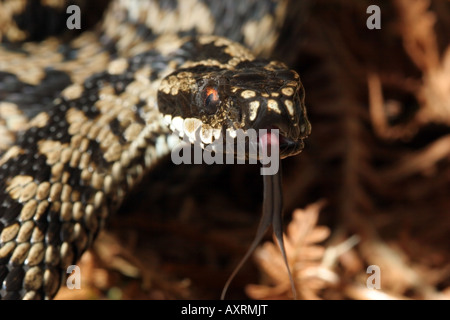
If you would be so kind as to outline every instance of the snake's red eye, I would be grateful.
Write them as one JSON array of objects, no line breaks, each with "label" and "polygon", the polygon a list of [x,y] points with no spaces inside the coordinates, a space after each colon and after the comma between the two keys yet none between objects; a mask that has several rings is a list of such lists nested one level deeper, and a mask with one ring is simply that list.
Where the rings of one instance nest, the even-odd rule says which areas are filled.
[{"label": "snake's red eye", "polygon": [[208,114],[212,114],[216,112],[220,104],[220,102],[218,92],[215,88],[211,87],[207,87],[206,90],[205,98],[204,102],[205,110]]}]

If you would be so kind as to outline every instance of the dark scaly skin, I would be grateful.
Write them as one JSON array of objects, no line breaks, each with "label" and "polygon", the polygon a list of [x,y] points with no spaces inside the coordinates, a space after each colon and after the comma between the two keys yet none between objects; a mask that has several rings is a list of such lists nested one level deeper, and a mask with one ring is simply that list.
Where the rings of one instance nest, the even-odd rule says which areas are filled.
[{"label": "dark scaly skin", "polygon": [[[221,38],[208,36],[156,40],[154,48],[126,58],[121,58],[110,63],[106,71],[94,74],[80,84],[75,81],[58,96],[45,112],[39,114],[28,124],[29,128],[19,133],[16,143],[4,153],[0,160],[0,288],[1,299],[33,299],[52,298],[64,280],[67,266],[75,263],[92,242],[110,214],[116,210],[128,192],[158,160],[169,152],[178,141],[171,133],[162,118],[197,118],[219,130],[276,127],[280,129],[285,147],[282,157],[298,153],[303,147],[302,141],[310,132],[303,102],[304,94],[298,75],[280,63],[254,59],[252,54],[240,45]],[[194,98],[204,96],[205,84],[220,86],[224,80],[229,82],[219,93],[220,99],[216,109],[209,109],[205,118],[205,100]],[[183,81],[191,83],[185,91],[179,86]],[[249,105],[258,99],[257,112]],[[117,51],[129,52],[123,47]]]}]

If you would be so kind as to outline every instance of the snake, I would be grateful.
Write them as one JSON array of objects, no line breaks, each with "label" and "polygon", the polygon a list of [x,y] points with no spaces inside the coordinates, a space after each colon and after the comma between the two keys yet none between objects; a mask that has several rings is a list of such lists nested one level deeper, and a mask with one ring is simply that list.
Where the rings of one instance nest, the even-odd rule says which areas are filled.
[{"label": "snake", "polygon": [[[269,59],[288,9],[287,0],[224,1],[204,0],[162,1],[114,0],[109,3],[100,21],[92,28],[78,32],[67,27],[69,5],[82,12],[87,10],[85,1],[48,1],[5,0],[0,2],[1,19],[0,34],[0,299],[52,299],[63,284],[68,266],[75,264],[85,251],[89,249],[107,220],[117,210],[130,192],[156,164],[166,158],[184,138],[205,148],[227,132],[268,129],[269,133],[264,138],[279,149],[280,158],[296,155],[304,148],[304,141],[311,129],[305,106],[305,91],[298,73],[281,62]],[[263,215],[252,250],[272,222],[278,240],[282,243],[280,174],[264,177],[264,196]],[[279,137],[272,142],[270,132],[273,128],[279,130]]]}]

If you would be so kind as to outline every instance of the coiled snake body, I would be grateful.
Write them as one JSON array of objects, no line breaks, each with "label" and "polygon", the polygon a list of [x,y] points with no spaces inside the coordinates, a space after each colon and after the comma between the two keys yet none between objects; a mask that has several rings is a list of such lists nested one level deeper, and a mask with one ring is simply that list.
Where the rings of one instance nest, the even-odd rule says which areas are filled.
[{"label": "coiled snake body", "polygon": [[67,266],[75,263],[92,242],[108,216],[117,209],[128,192],[157,161],[168,153],[184,137],[201,139],[202,146],[207,146],[222,132],[243,129],[276,128],[280,130],[281,158],[298,153],[303,147],[302,141],[310,131],[303,102],[304,92],[298,74],[279,62],[256,59],[249,49],[234,41],[240,41],[262,56],[270,53],[286,8],[286,2],[258,1],[170,1],[159,3],[152,1],[115,1],[111,3],[100,26],[94,32],[87,32],[68,42],[61,42],[53,37],[38,43],[28,41],[35,33],[33,22],[23,24],[25,12],[31,20],[36,6],[52,13],[64,12],[67,5],[64,1],[28,1],[0,1],[0,9],[9,20],[0,29],[3,44],[0,50],[0,215],[0,298],[5,299],[34,299],[53,298],[66,275]]}]

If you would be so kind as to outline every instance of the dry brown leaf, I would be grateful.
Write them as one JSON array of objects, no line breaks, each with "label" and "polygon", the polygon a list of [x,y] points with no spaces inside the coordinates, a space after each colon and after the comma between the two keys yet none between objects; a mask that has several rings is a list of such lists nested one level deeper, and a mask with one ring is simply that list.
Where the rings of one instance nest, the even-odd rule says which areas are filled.
[{"label": "dry brown leaf", "polygon": [[[403,83],[403,90],[415,96],[420,105],[420,107],[413,120],[406,125],[395,127],[388,126],[386,116],[387,111],[394,106],[398,101],[384,101],[382,85],[389,85],[380,79],[380,75],[373,73],[368,76],[370,115],[375,132],[381,137],[388,139],[409,138],[415,134],[418,127],[434,122],[439,123],[450,124],[450,46],[445,51],[440,57],[438,42],[435,31],[436,16],[435,12],[429,10],[430,0],[396,0],[395,4],[399,15],[399,27],[405,51],[411,60],[423,74],[418,88],[411,87],[408,83]],[[406,82],[415,83],[410,78],[396,83]]]},{"label": "dry brown leaf", "polygon": [[425,123],[432,121],[443,123],[450,124],[450,45],[444,55],[440,64],[435,68],[429,69],[425,74],[423,78],[424,85],[421,89],[420,94],[424,102],[424,106],[419,113],[418,116],[420,122]]},{"label": "dry brown leaf", "polygon": [[433,69],[437,67],[439,63],[439,58],[437,40],[433,29],[435,24],[436,19],[435,14],[427,10],[430,6],[430,0],[397,0],[395,1],[400,17],[400,27],[403,38],[403,42],[405,49],[415,64],[423,71]]},{"label": "dry brown leaf", "polygon": [[[336,279],[335,273],[320,264],[325,252],[325,248],[317,243],[321,242],[328,238],[330,231],[327,227],[321,226],[316,226],[320,209],[324,206],[324,200],[307,206],[304,210],[300,209],[295,210],[293,214],[293,218],[287,229],[287,233],[284,237],[286,253],[300,299],[320,299],[318,292]],[[291,289],[289,279],[279,247],[271,242],[267,242],[255,251],[255,258],[259,267],[266,278],[265,284],[261,285],[248,285],[245,290],[249,296],[254,299],[285,299],[292,298]]]},{"label": "dry brown leaf", "polygon": [[423,73],[422,81],[423,85],[421,89],[418,93],[418,100],[422,103],[422,107],[417,116],[419,123],[427,123],[431,121],[450,124],[450,47],[448,47],[444,55],[440,57],[437,38],[434,29],[436,21],[435,13],[429,11],[430,4],[430,0],[397,0],[396,3],[400,17],[401,27],[404,47],[411,59]]}]

